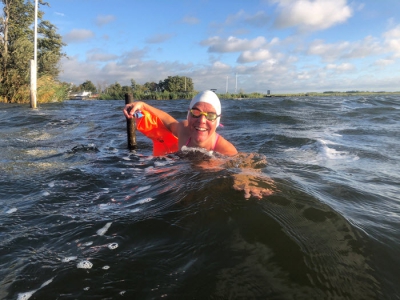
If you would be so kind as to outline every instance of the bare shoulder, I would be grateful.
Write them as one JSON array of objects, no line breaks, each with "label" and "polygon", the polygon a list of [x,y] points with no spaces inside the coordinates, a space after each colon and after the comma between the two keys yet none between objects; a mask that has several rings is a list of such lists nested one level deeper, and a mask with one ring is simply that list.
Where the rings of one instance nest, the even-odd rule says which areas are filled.
[{"label": "bare shoulder", "polygon": [[186,142],[189,136],[188,124],[187,120],[183,120],[185,121],[181,121],[176,124],[176,133],[173,134],[178,137],[179,143],[179,147],[182,147],[183,143],[185,143]]},{"label": "bare shoulder", "polygon": [[184,121],[181,121],[177,123],[176,124],[177,136],[180,135],[184,134],[188,129],[188,121],[186,120],[182,120]]},{"label": "bare shoulder", "polygon": [[183,121],[179,121],[181,122],[175,122],[170,124],[170,131],[177,137],[179,137],[182,133],[184,130],[184,126]]},{"label": "bare shoulder", "polygon": [[181,126],[186,128],[187,126],[188,128],[188,122],[186,119],[179,122],[180,127]]},{"label": "bare shoulder", "polygon": [[219,153],[224,154],[222,155],[232,156],[237,154],[238,153],[236,147],[230,142],[220,135],[216,146],[214,150]]}]

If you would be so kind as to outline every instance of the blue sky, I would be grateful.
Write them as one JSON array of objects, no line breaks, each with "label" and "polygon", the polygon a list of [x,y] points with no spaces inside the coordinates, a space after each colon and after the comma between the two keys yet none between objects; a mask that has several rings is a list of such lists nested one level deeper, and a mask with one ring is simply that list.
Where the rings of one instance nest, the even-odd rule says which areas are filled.
[{"label": "blue sky", "polygon": [[190,76],[197,91],[214,88],[220,93],[237,91],[282,93],[361,90],[376,91],[400,91],[400,0],[366,0],[362,1],[330,0],[171,0],[49,0],[50,7],[40,7],[45,13],[44,18],[55,24],[67,45],[64,50],[68,57],[61,62],[60,80],[77,84],[90,80],[99,87],[118,82],[122,85],[130,85],[131,78],[140,84],[162,81],[169,76]]}]

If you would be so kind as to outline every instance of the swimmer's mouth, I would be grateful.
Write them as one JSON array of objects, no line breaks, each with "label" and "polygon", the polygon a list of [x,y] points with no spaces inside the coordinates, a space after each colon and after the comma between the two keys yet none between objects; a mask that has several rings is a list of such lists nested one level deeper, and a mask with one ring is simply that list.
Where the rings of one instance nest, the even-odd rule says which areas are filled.
[{"label": "swimmer's mouth", "polygon": [[195,127],[196,130],[201,131],[208,131],[206,130],[208,129],[204,128]]}]

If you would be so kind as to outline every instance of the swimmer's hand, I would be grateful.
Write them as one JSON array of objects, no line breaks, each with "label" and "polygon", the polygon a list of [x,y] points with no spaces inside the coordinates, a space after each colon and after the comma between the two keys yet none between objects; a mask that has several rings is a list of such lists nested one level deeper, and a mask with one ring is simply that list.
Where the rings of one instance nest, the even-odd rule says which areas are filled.
[{"label": "swimmer's hand", "polygon": [[127,104],[126,104],[123,110],[123,112],[125,116],[127,119],[131,119],[136,116],[134,115],[142,110],[143,110],[144,104],[143,102],[139,101],[131,103]]},{"label": "swimmer's hand", "polygon": [[272,179],[268,177],[262,177],[254,175],[243,173],[235,174],[233,176],[234,183],[232,187],[236,190],[240,191],[244,191],[244,196],[247,200],[251,197],[253,197],[260,199],[265,196],[269,196],[273,194],[275,186]]}]

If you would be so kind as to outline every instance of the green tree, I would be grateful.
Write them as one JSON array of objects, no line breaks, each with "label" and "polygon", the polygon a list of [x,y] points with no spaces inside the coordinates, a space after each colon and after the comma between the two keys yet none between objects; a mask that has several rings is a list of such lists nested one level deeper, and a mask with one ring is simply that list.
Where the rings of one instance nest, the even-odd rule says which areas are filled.
[{"label": "green tree", "polygon": [[147,82],[143,85],[145,90],[145,91],[156,92],[158,87],[157,83],[153,82]]},{"label": "green tree", "polygon": [[62,42],[62,36],[56,33],[57,27],[47,21],[41,21],[38,27],[38,32],[41,38],[38,38],[38,72],[39,76],[45,75],[49,75],[57,79],[60,71],[59,63],[61,58],[66,56],[66,54],[62,52],[62,47],[66,45],[66,44]]},{"label": "green tree", "polygon": [[134,79],[131,79],[131,87],[132,91],[130,92],[140,93],[144,92],[146,90],[146,86],[145,88],[144,86],[137,83],[136,82]]},{"label": "green tree", "polygon": [[116,83],[110,85],[107,89],[107,93],[111,98],[112,99],[124,99],[124,94],[122,88],[122,87],[118,82],[114,82]]},{"label": "green tree", "polygon": [[138,85],[134,79],[131,79],[131,89],[134,91],[137,89]]},{"label": "green tree", "polygon": [[[0,97],[4,98],[11,103],[22,96],[29,98],[25,93],[30,80],[30,60],[33,59],[33,46],[34,34],[32,25],[34,21],[34,5],[33,1],[27,0],[2,0],[2,14],[0,17]],[[59,73],[59,62],[61,57],[65,55],[61,51],[63,45],[61,36],[56,33],[56,27],[49,22],[43,20],[43,12],[38,11],[38,32],[40,37],[38,39],[38,67],[39,81],[41,76],[49,75],[54,79]],[[49,5],[42,0],[39,0],[39,5]]]},{"label": "green tree", "polygon": [[165,91],[164,81],[160,80],[158,84],[158,91],[163,92]]},{"label": "green tree", "polygon": [[81,90],[88,91],[93,92],[91,93],[96,93],[97,91],[96,87],[90,80],[86,80],[85,82],[80,85],[81,89]]},{"label": "green tree", "polygon": [[168,76],[168,78],[164,80],[163,85],[164,90],[170,92],[192,92],[193,90],[193,83],[191,78],[190,77],[180,76]]},{"label": "green tree", "polygon": [[194,91],[194,87],[193,83],[192,78],[188,77],[184,77],[185,79],[185,92],[192,92]]},{"label": "green tree", "polygon": [[124,97],[125,97],[125,94],[132,94],[132,88],[129,86],[122,86],[121,92]]}]

